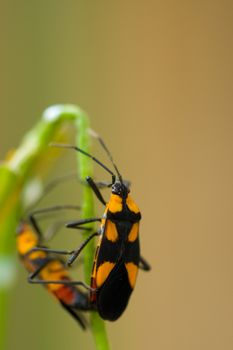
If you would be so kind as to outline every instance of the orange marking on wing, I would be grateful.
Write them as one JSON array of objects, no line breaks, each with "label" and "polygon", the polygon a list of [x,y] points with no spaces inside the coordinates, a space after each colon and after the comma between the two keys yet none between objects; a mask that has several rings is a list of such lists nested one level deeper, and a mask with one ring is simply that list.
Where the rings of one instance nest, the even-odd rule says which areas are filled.
[{"label": "orange marking on wing", "polygon": [[128,240],[129,242],[133,242],[138,238],[139,228],[139,223],[134,223],[136,224],[133,224],[132,228],[128,236]]},{"label": "orange marking on wing", "polygon": [[109,262],[105,262],[98,267],[96,277],[96,281],[97,287],[100,287],[105,281],[114,267],[115,265],[115,263]]},{"label": "orange marking on wing", "polygon": [[107,220],[106,225],[105,231],[105,235],[107,239],[113,242],[116,242],[118,239],[118,233],[116,227],[116,226],[111,220]]},{"label": "orange marking on wing", "polygon": [[132,196],[128,195],[126,201],[126,203],[129,209],[136,214],[140,212],[140,211],[138,207],[131,197]]},{"label": "orange marking on wing", "polygon": [[113,213],[114,213],[122,211],[123,208],[122,199],[119,195],[113,194],[111,194],[109,202],[107,206],[108,210]]},{"label": "orange marking on wing", "polygon": [[135,285],[138,271],[138,266],[133,263],[126,263],[125,266],[127,270],[129,281],[132,288],[133,289]]}]

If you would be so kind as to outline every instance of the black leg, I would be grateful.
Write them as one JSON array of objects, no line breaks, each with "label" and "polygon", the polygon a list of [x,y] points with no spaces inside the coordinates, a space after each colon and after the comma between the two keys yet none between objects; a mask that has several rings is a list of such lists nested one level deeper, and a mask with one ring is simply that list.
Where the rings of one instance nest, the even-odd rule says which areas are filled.
[{"label": "black leg", "polygon": [[95,194],[96,196],[99,200],[105,207],[106,203],[100,191],[92,178],[88,176],[86,179],[87,182]]},{"label": "black leg", "polygon": [[35,247],[31,249],[29,253],[36,251],[42,251],[44,252],[57,254],[64,255],[70,255],[74,253],[74,250],[70,251],[66,250],[62,250],[52,249],[44,247]]},{"label": "black leg", "polygon": [[151,270],[151,267],[147,261],[141,256],[140,257],[139,268],[142,270],[147,271]]},{"label": "black leg", "polygon": [[50,240],[58,233],[61,228],[65,227],[66,221],[62,220],[64,221],[58,221],[54,222],[47,227],[45,232],[43,234],[43,241],[46,242]]},{"label": "black leg", "polygon": [[89,291],[96,291],[96,289],[94,289],[89,286],[85,283],[81,281],[63,280],[48,280],[34,279],[33,274],[35,273],[28,275],[28,282],[32,284],[39,284],[43,285],[54,284],[59,285],[57,284],[64,285],[78,285],[83,287]]},{"label": "black leg", "polygon": [[[43,233],[43,241],[48,241],[54,237],[57,232],[67,224],[67,220],[65,221],[58,221],[49,225],[49,227],[47,228],[45,233]],[[89,227],[81,227],[81,226],[77,229],[84,231],[93,231],[93,229]]]},{"label": "black leg", "polygon": [[99,218],[95,217],[97,218],[93,218],[81,219],[76,221],[68,222],[66,225],[67,228],[81,229],[85,229],[79,226],[81,226],[88,223],[99,222],[101,222],[101,218]]},{"label": "black leg", "polygon": [[49,259],[45,261],[41,266],[28,276],[28,282],[32,284],[39,284],[46,285],[51,284],[70,285],[79,285],[83,287],[89,291],[95,291],[94,289],[89,286],[85,283],[81,281],[65,280],[47,280],[35,279],[35,278],[46,266],[49,262],[54,261],[51,259]]},{"label": "black leg", "polygon": [[[95,185],[98,189],[102,189],[111,188],[113,183],[109,181],[95,181],[92,179],[94,181]],[[132,187],[131,186],[131,181],[127,180],[123,180],[124,185],[128,188]],[[80,180],[80,182],[84,185],[86,185],[86,181]]]},{"label": "black leg", "polygon": [[92,239],[96,236],[100,235],[99,234],[98,232],[95,232],[89,236],[81,245],[78,249],[76,249],[68,260],[67,263],[68,266],[71,266],[72,264],[76,259],[79,255],[83,249],[89,242]]},{"label": "black leg", "polygon": [[[86,245],[88,244],[90,240],[99,235],[99,233],[98,232],[94,232],[75,250],[70,251],[66,250],[61,250],[53,249],[42,247],[35,247],[30,250],[30,253],[34,251],[43,251],[49,253],[57,254],[62,255],[70,255],[70,257],[67,262],[68,267],[69,266],[73,265],[72,264],[77,258]],[[37,273],[38,275],[38,272]],[[34,274],[33,275],[34,277]]]},{"label": "black leg", "polygon": [[[33,272],[29,274],[28,278],[28,282],[31,283],[35,283],[33,282],[32,282],[35,277],[41,272],[51,260],[52,259],[45,259],[43,263]],[[32,252],[33,250],[33,249],[29,251],[28,254]]]},{"label": "black leg", "polygon": [[50,212],[55,212],[61,210],[73,209],[74,210],[80,210],[80,206],[68,205],[57,205],[55,206],[49,207],[36,210],[28,214],[29,221],[36,232],[40,238],[41,240],[43,236],[43,235],[38,223],[38,221],[35,216],[39,214],[42,214]]},{"label": "black leg", "polygon": [[[95,181],[93,180],[98,189],[102,189],[109,188],[112,186],[112,180],[111,182],[109,181]],[[89,183],[88,185],[87,180],[84,180],[80,179],[80,183],[85,186],[89,186]]]},{"label": "black leg", "polygon": [[73,209],[74,210],[80,210],[81,208],[81,206],[73,205],[69,205],[69,204],[67,205],[57,205],[49,207],[38,209],[33,211],[29,213],[29,217],[50,212],[55,212],[61,210]]},{"label": "black leg", "polygon": [[73,179],[77,179],[78,180],[77,176],[77,172],[71,172],[73,173],[66,174],[61,176],[54,179],[50,182],[45,185],[42,195],[36,200],[30,210],[32,210],[32,207],[37,207],[39,203],[43,198],[47,196],[48,192],[49,193],[55,188],[59,185],[67,181],[69,181]]},{"label": "black leg", "polygon": [[101,189],[110,188],[112,186],[112,182],[108,181],[100,181],[96,182],[95,180],[95,185],[99,188],[97,189]]}]

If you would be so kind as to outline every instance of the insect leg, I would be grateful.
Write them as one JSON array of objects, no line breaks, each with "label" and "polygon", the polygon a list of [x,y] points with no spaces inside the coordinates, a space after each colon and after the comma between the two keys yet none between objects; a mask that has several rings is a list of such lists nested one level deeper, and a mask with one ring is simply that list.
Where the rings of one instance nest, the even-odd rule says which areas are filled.
[{"label": "insect leg", "polygon": [[76,259],[83,249],[89,242],[92,239],[96,236],[100,235],[99,234],[98,232],[95,232],[91,234],[79,247],[79,248],[74,251],[69,259],[68,258],[67,265],[69,266],[73,265],[72,264]]},{"label": "insect leg", "polygon": [[58,206],[49,207],[36,210],[28,214],[28,217],[29,221],[36,232],[40,238],[41,240],[43,236],[42,233],[42,232],[39,226],[38,221],[36,218],[36,215],[45,213],[68,209],[80,210],[80,206],[68,205],[56,205]]},{"label": "insect leg", "polygon": [[51,253],[63,255],[70,255],[74,253],[74,250],[70,251],[66,250],[60,250],[54,249],[43,247],[35,247],[31,249],[28,253],[30,252],[30,253],[35,251],[39,251]]},{"label": "insect leg", "polygon": [[[95,183],[98,188],[98,189],[102,189],[109,188],[112,186],[112,182],[108,181],[95,181]],[[131,182],[128,180],[123,180],[124,185],[128,188],[132,187],[131,186]]]},{"label": "insect leg", "polygon": [[[79,179],[77,178],[77,174],[76,172],[72,172],[61,176],[54,179],[50,182],[46,184],[43,190],[43,192],[39,197],[33,204],[34,205],[30,206],[30,210],[32,210],[32,208],[37,207],[40,201],[45,197],[55,188],[59,185],[66,182],[67,181],[73,179]],[[28,211],[27,209],[26,214]]]},{"label": "insect leg", "polygon": [[51,259],[45,259],[47,260],[43,263],[42,263],[40,267],[38,268],[33,272],[29,274],[28,278],[28,282],[32,284],[41,284],[46,285],[51,284],[70,285],[79,285],[90,291],[93,291],[93,289],[85,283],[81,281],[65,280],[49,280],[35,279],[36,276],[45,268],[48,263],[52,261]]},{"label": "insect leg", "polygon": [[99,189],[93,179],[89,176],[85,178],[87,179],[86,180],[89,185],[95,194],[96,196],[99,200],[105,207],[106,203],[106,202],[103,197]]},{"label": "insect leg", "polygon": [[141,256],[140,257],[139,268],[145,271],[147,271],[151,270],[151,267],[149,263]]},{"label": "insect leg", "polygon": [[71,209],[75,210],[79,210],[82,208],[79,206],[75,205],[71,205],[67,204],[69,205],[57,205],[49,207],[39,209],[35,210],[30,213],[29,212],[29,217],[33,216],[34,217],[36,215],[51,212],[55,212],[61,210]]},{"label": "insect leg", "polygon": [[[71,255],[70,259],[68,260],[68,265],[71,265],[73,262],[77,257],[88,242],[94,237],[100,234],[96,232],[90,235],[81,245],[78,249],[69,251],[70,250],[62,250],[54,249],[43,247],[36,247],[32,248],[29,252],[36,251],[43,251],[49,253],[64,255]],[[84,219],[68,223],[66,226],[69,228],[72,228],[84,230],[90,230],[90,228],[80,227],[81,226],[88,223],[99,221],[101,221],[101,218],[90,218],[88,219]],[[37,224],[37,220],[36,222],[34,218],[33,224],[32,224],[37,233],[41,236],[41,232]],[[37,225],[35,227],[34,223],[35,224]]]},{"label": "insect leg", "polygon": [[96,290],[92,288],[85,283],[81,281],[77,281],[63,280],[48,280],[34,279],[34,276],[31,276],[34,274],[30,274],[28,278],[28,282],[32,284],[40,284],[44,285],[53,284],[59,285],[57,284],[64,285],[78,285],[83,287],[89,291],[94,291]]},{"label": "insect leg", "polygon": [[76,221],[68,222],[66,225],[67,228],[81,229],[85,229],[83,227],[79,227],[81,226],[88,223],[96,222],[100,222],[101,220],[101,218],[99,218],[95,217],[97,218],[93,218],[81,219]]},{"label": "insect leg", "polygon": [[[43,238],[44,241],[48,241],[54,237],[57,232],[67,224],[67,219],[66,221],[62,220],[64,221],[57,221],[54,223],[50,224],[48,228],[47,228]],[[88,231],[93,231],[93,229],[89,227],[80,227],[82,226],[78,227],[79,230]]]},{"label": "insect leg", "polygon": [[98,232],[94,232],[75,250],[70,251],[66,250],[61,250],[53,249],[42,247],[35,247],[30,250],[30,252],[37,251],[43,251],[49,253],[57,254],[62,255],[71,255],[67,262],[68,267],[69,266],[73,265],[72,264],[76,259],[84,248],[89,242],[92,239],[96,236],[100,235],[99,234]]},{"label": "insect leg", "polygon": [[112,182],[108,181],[95,181],[95,183],[98,188],[99,189],[110,188],[112,186]]},{"label": "insect leg", "polygon": [[[43,263],[41,263],[41,265],[33,272],[29,274],[28,278],[28,282],[31,283],[37,283],[34,281],[34,277],[38,275],[46,266],[51,260],[49,259],[45,259]],[[32,249],[27,253],[31,253],[34,249]]]}]

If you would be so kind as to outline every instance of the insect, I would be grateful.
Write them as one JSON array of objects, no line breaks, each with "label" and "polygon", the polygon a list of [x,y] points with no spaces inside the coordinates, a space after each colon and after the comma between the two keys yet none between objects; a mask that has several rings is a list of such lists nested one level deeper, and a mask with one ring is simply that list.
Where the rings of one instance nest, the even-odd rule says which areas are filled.
[{"label": "insect", "polygon": [[[84,283],[75,281],[71,279],[62,259],[52,254],[49,249],[41,245],[43,240],[41,232],[37,222],[33,214],[30,214],[31,225],[24,220],[18,226],[16,239],[17,245],[17,250],[24,266],[30,274],[27,280],[31,283],[42,284],[60,303],[67,312],[70,313],[83,329],[86,329],[87,323],[85,318],[80,311],[86,311],[91,309],[90,306],[88,295],[79,289],[76,285],[82,285],[85,287]],[[54,208],[49,208],[45,209],[37,210],[37,212],[44,212],[54,210]],[[68,206],[55,207],[55,209],[63,208]]]},{"label": "insect", "polygon": [[[88,184],[92,189],[96,196],[105,207],[103,217],[91,218],[69,222],[66,226],[70,228],[83,229],[83,225],[93,222],[100,222],[100,226],[98,231],[91,234],[78,249],[71,252],[65,251],[56,251],[70,256],[67,263],[71,265],[89,241],[95,236],[99,236],[93,266],[91,280],[90,303],[97,308],[98,313],[103,319],[113,321],[117,320],[123,313],[128,303],[131,294],[135,286],[138,270],[140,268],[146,271],[150,270],[149,264],[140,256],[139,233],[139,223],[141,219],[141,214],[139,208],[131,197],[129,187],[126,181],[124,181],[116,165],[113,160],[112,156],[102,139],[96,133],[92,132],[98,139],[101,145],[107,154],[114,168],[115,173],[97,159],[80,148],[70,145],[55,144],[54,146],[70,148],[75,150],[90,158],[111,175],[112,179],[111,183],[95,183],[91,177],[86,178]],[[111,187],[111,193],[109,201],[106,203],[99,189],[100,185],[103,187]]]}]

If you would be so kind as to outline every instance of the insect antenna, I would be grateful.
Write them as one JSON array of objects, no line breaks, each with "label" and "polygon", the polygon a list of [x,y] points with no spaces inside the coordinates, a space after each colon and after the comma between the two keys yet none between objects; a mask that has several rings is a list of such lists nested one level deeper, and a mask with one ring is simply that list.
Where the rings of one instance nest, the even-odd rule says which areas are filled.
[{"label": "insect antenna", "polygon": [[[111,174],[113,183],[115,182],[115,178],[116,178],[115,174],[106,166],[100,161],[95,157],[86,152],[78,147],[73,145],[68,144],[52,143],[51,142],[50,146],[55,147],[64,148],[73,149],[81,153],[90,158],[99,165],[103,168],[110,174]],[[117,173],[118,175],[118,172]]]},{"label": "insect antenna", "polygon": [[113,159],[112,155],[106,145],[103,140],[94,130],[90,129],[89,130],[90,135],[98,139],[99,142],[105,151],[113,166],[118,176],[120,182],[123,183],[122,175],[120,173],[117,166],[116,165]]}]

